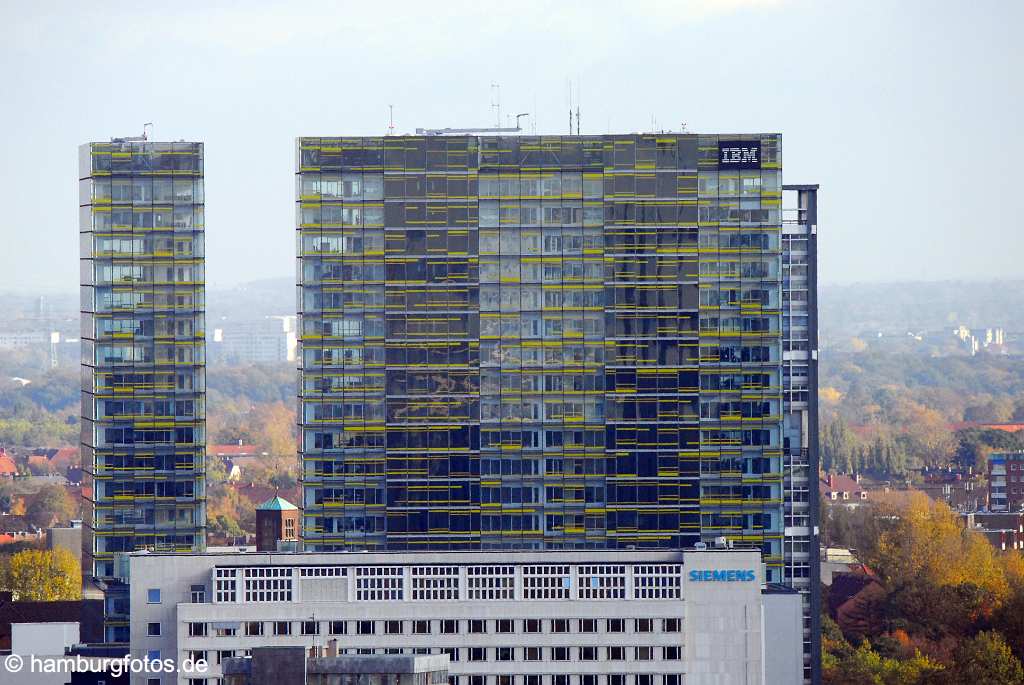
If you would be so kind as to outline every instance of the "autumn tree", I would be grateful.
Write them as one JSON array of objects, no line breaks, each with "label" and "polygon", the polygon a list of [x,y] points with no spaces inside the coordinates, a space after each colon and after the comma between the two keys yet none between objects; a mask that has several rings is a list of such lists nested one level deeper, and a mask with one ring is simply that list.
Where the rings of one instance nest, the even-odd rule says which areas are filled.
[{"label": "autumn tree", "polygon": [[28,549],[11,555],[0,569],[0,586],[13,593],[18,600],[27,601],[42,601],[75,600],[80,598],[82,581],[80,565],[73,555],[67,550],[58,547],[51,550]]},{"label": "autumn tree", "polygon": [[25,514],[30,522],[40,528],[45,528],[59,522],[65,522],[76,517],[78,510],[77,503],[73,501],[66,489],[56,485],[47,485],[40,490],[27,508]]},{"label": "autumn tree", "polygon": [[889,513],[891,523],[881,531],[874,545],[864,551],[868,562],[890,586],[896,587],[906,583],[928,583],[936,587],[945,587],[968,583],[991,592],[998,600],[1008,596],[1009,589],[1003,567],[991,545],[980,534],[962,527],[955,515],[945,503],[932,500],[922,493],[916,492],[910,496],[907,506]]}]

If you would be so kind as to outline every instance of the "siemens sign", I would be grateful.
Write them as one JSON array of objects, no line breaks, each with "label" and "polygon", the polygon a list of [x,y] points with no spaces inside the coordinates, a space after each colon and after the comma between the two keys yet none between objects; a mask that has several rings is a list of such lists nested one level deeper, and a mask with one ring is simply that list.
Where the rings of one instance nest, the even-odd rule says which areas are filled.
[{"label": "siemens sign", "polygon": [[758,169],[761,163],[761,149],[759,141],[719,141],[719,168]]},{"label": "siemens sign", "polygon": [[690,570],[688,579],[692,582],[750,582],[755,581],[756,577],[754,570],[728,569],[730,570]]}]

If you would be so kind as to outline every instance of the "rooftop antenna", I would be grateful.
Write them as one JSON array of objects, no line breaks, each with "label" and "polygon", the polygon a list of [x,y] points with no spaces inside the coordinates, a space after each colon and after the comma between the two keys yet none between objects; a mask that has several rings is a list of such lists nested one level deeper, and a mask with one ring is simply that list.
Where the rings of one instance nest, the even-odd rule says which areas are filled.
[{"label": "rooftop antenna", "polygon": [[569,135],[572,135],[573,131],[573,117],[572,106],[573,102],[572,91],[572,84],[571,79],[567,79],[568,96],[569,118]]},{"label": "rooftop antenna", "polygon": [[577,87],[576,110],[576,134],[580,136],[580,107],[581,93],[580,80],[578,75],[577,78]]},{"label": "rooftop antenna", "polygon": [[500,84],[491,82],[491,89],[492,95],[491,104],[491,108],[496,110],[496,128],[501,128],[501,115],[500,92]]},{"label": "rooftop antenna", "polygon": [[146,128],[149,127],[151,133],[153,132],[154,126],[152,122],[144,123],[142,136],[143,140],[148,140],[147,134],[146,132]]},{"label": "rooftop antenna", "polygon": [[394,131],[393,110],[393,104],[389,104],[389,120],[388,131],[387,135],[389,136],[393,135]]},{"label": "rooftop antenna", "polygon": [[515,115],[515,126],[517,129],[521,127],[519,122],[520,118],[530,116],[530,113],[520,113]]}]

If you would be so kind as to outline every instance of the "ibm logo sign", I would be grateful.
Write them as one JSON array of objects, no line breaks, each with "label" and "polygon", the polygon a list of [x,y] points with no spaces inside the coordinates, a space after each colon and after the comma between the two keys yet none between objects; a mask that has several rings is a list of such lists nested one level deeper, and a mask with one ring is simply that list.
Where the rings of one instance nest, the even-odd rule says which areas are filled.
[{"label": "ibm logo sign", "polygon": [[755,169],[760,168],[760,141],[719,141],[719,167],[727,167],[745,169]]}]

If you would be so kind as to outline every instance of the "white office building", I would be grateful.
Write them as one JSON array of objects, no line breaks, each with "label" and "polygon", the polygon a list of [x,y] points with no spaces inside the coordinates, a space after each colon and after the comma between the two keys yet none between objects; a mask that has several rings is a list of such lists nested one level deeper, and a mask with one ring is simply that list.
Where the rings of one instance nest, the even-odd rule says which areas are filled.
[{"label": "white office building", "polygon": [[[131,554],[131,655],[141,658],[207,659],[212,664],[203,681],[191,675],[138,676],[132,681],[147,685],[220,683],[222,662],[259,646],[321,646],[336,638],[342,654],[448,654],[450,682],[456,685],[674,685],[801,682],[800,596],[766,594],[759,550],[712,549],[681,552],[632,551],[389,553],[261,553]],[[766,598],[789,609],[766,618]],[[766,620],[770,630],[772,658],[765,658]]]}]

